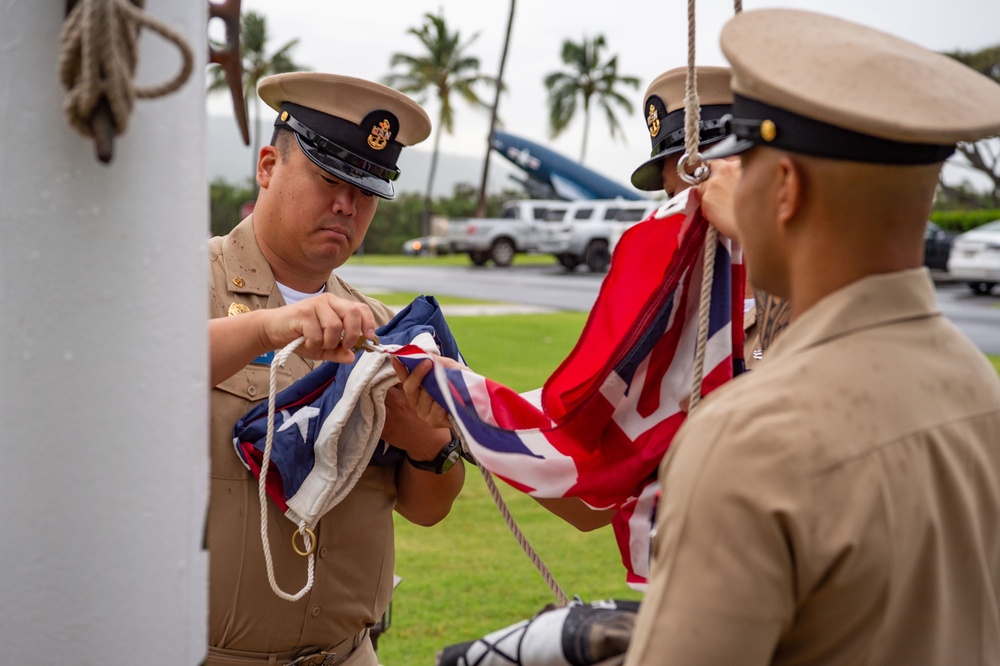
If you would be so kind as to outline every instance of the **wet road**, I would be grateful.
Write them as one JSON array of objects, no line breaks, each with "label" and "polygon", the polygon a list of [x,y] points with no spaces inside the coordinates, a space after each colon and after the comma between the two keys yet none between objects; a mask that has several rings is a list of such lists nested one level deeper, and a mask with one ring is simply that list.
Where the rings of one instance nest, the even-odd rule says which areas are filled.
[{"label": "wet road", "polygon": [[[557,266],[515,266],[505,269],[491,267],[394,267],[353,265],[349,264],[336,272],[359,288],[408,291],[429,294],[468,297],[534,305],[561,310],[587,311],[593,306],[604,275],[580,271],[567,273]],[[984,352],[1000,356],[1000,286],[989,296],[976,296],[965,284],[949,281],[947,276],[935,275],[938,300],[943,314],[948,317]]]}]

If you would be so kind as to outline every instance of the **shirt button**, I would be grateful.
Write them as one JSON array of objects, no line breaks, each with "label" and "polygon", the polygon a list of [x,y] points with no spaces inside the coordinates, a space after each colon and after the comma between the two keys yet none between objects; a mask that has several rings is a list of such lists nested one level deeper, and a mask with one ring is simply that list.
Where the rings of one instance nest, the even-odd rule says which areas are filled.
[{"label": "shirt button", "polygon": [[322,547],[319,552],[319,557],[323,558],[327,557],[328,551],[327,547]]},{"label": "shirt button", "polygon": [[320,613],[321,612],[319,607],[317,606],[312,609],[311,614],[313,617],[317,617]]},{"label": "shirt button", "polygon": [[249,396],[254,396],[257,394],[257,390],[255,386],[249,386],[247,390]]}]

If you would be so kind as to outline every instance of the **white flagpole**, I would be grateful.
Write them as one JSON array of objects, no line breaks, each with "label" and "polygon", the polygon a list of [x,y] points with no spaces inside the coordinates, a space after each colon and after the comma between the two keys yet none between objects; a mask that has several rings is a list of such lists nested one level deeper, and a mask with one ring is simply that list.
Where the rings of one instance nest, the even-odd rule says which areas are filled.
[{"label": "white flagpole", "polygon": [[[206,3],[202,0],[178,0],[168,3],[148,3],[148,12],[184,37],[194,53],[194,72],[179,90],[161,98],[135,100],[126,132],[114,139],[111,163],[96,160],[94,142],[72,130],[64,115],[58,63],[65,2],[0,2],[0,42],[3,46],[0,87],[3,202],[0,217],[0,457],[0,664],[198,664],[205,656],[207,557],[201,548],[207,496],[207,280],[208,193],[204,150],[205,128]],[[172,78],[181,67],[177,49],[145,27],[139,35],[137,84],[155,84]]]}]

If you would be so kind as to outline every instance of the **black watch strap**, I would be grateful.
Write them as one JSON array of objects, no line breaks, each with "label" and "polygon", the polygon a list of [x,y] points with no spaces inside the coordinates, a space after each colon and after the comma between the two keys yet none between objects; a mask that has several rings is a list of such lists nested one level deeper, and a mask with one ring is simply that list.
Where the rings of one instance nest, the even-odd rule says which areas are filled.
[{"label": "black watch strap", "polygon": [[461,443],[456,435],[452,432],[452,439],[442,448],[434,459],[429,461],[422,461],[414,460],[409,455],[405,456],[409,464],[418,469],[438,474],[442,474],[450,470],[455,464],[461,456]]}]

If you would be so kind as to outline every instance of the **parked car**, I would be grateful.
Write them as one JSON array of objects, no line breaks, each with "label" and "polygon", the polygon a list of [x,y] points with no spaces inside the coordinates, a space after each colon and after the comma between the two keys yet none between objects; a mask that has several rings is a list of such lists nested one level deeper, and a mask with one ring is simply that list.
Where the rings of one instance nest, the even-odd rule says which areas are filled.
[{"label": "parked car", "polygon": [[447,230],[451,251],[457,253],[467,253],[474,266],[482,266],[491,260],[498,267],[509,267],[517,253],[536,252],[544,229],[548,224],[561,221],[566,212],[568,202],[560,200],[512,200],[504,203],[500,218],[457,218],[449,220]]},{"label": "parked car", "polygon": [[450,253],[450,244],[447,238],[440,236],[424,236],[408,240],[403,243],[402,250],[402,254],[414,256],[419,255],[425,256],[430,255],[446,254]]},{"label": "parked car", "polygon": [[554,255],[565,269],[574,270],[579,264],[585,264],[593,273],[606,271],[611,259],[611,236],[615,223],[634,224],[646,218],[660,206],[661,202],[653,200],[614,200],[584,200],[571,202],[560,224],[547,224],[538,245],[538,251]]},{"label": "parked car", "polygon": [[966,281],[971,289],[978,294],[988,294],[996,284],[1000,284],[1000,220],[995,220],[959,235],[954,239],[949,258],[948,269],[952,276],[962,281]]},{"label": "parked car", "polygon": [[931,270],[947,271],[950,251],[957,233],[943,230],[935,222],[928,221],[925,228],[924,245],[924,265]]}]

